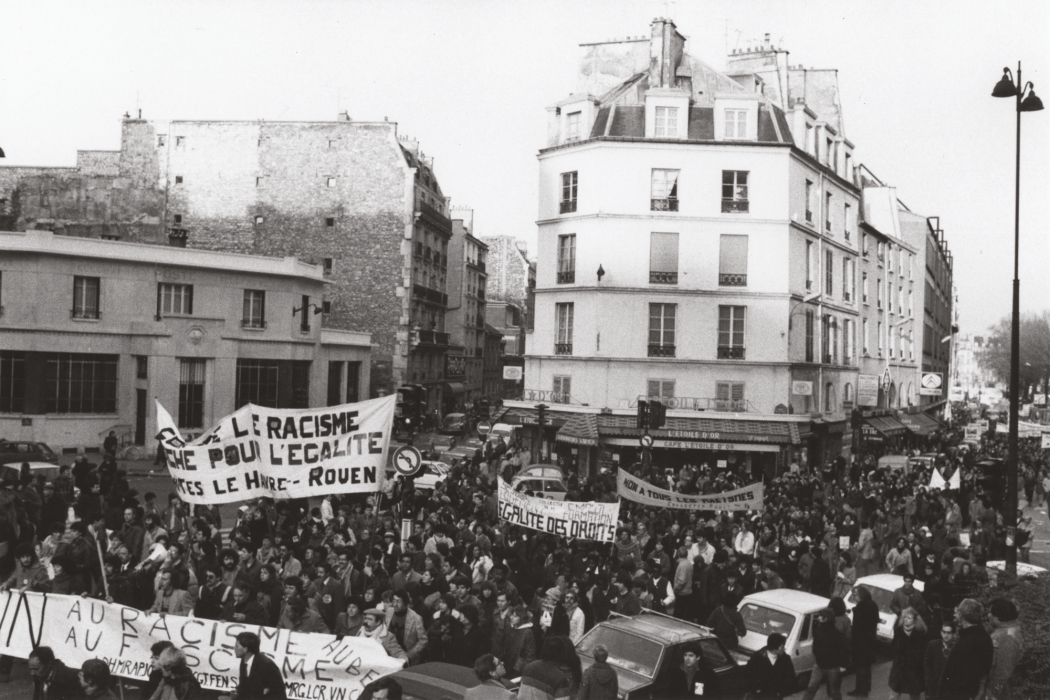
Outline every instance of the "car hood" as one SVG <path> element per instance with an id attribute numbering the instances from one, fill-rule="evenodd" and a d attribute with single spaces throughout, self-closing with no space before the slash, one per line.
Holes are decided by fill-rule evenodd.
<path id="1" fill-rule="evenodd" d="M 617 675 L 618 689 L 620 696 L 638 689 L 652 685 L 653 679 L 644 676 L 621 668 L 613 665 L 609 665 Z M 594 662 L 592 658 L 581 655 L 580 658 L 582 670 L 586 671 Z"/>
<path id="2" fill-rule="evenodd" d="M 768 640 L 768 636 L 763 634 L 748 630 L 746 634 L 738 640 L 738 648 L 748 655 L 753 654 L 765 648 Z"/>

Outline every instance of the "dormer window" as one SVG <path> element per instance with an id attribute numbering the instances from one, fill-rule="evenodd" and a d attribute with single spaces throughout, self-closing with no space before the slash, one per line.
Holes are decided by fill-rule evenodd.
<path id="1" fill-rule="evenodd" d="M 566 118 L 566 140 L 570 141 L 579 140 L 580 136 L 581 111 L 577 111 L 568 114 Z"/>
<path id="2" fill-rule="evenodd" d="M 657 106 L 655 109 L 656 120 L 654 137 L 674 138 L 678 137 L 678 107 L 663 107 Z"/>
<path id="3" fill-rule="evenodd" d="M 725 112 L 725 139 L 747 139 L 747 110 L 737 109 L 727 109 Z"/>

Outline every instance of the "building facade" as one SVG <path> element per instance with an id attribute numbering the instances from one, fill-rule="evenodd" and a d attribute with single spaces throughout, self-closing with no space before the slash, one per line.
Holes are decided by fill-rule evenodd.
<path id="1" fill-rule="evenodd" d="M 113 429 L 124 442 L 152 451 L 156 425 L 155 398 L 176 420 L 185 435 L 196 436 L 244 403 L 293 408 L 338 404 L 364 399 L 371 367 L 369 334 L 321 328 L 328 285 L 322 267 L 287 257 L 282 259 L 57 236 L 45 231 L 0 232 L 0 434 L 9 439 L 45 441 L 55 449 L 94 447 Z"/>
<path id="2" fill-rule="evenodd" d="M 0 213 L 9 227 L 19 230 L 42 228 L 62 234 L 248 254 L 295 257 L 323 266 L 332 310 L 325 318 L 325 327 L 370 333 L 374 344 L 366 396 L 387 394 L 406 381 L 427 386 L 429 407 L 441 409 L 449 335 L 446 328 L 448 243 L 453 232 L 448 208 L 430 159 L 421 153 L 417 142 L 398 136 L 396 122 L 354 122 L 344 113 L 334 122 L 167 121 L 124 118 L 119 151 L 81 151 L 76 168 L 0 168 Z"/>
<path id="3" fill-rule="evenodd" d="M 486 270 L 487 246 L 472 234 L 474 213 L 469 209 L 454 209 L 453 214 L 453 235 L 449 244 L 448 282 L 449 296 L 449 307 L 446 318 L 451 345 L 446 364 L 447 389 L 444 404 L 444 413 L 458 412 L 471 407 L 476 400 L 484 396 L 484 369 L 487 275 Z"/>

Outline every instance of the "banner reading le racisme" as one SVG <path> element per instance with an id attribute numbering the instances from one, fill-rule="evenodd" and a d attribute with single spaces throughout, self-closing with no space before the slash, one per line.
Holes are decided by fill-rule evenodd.
<path id="1" fill-rule="evenodd" d="M 499 486 L 499 516 L 502 521 L 559 536 L 608 543 L 613 543 L 616 532 L 620 503 L 573 502 L 531 497 L 515 491 L 502 479 L 497 479 Z"/>
<path id="2" fill-rule="evenodd" d="M 98 658 L 107 662 L 113 675 L 145 681 L 150 671 L 150 646 L 159 641 L 170 641 L 186 654 L 188 666 L 204 689 L 228 692 L 238 685 L 239 661 L 234 654 L 235 637 L 246 630 L 260 635 L 260 651 L 273 659 L 284 678 L 287 698 L 317 700 L 356 700 L 367 683 L 401 669 L 404 661 L 386 655 L 381 644 L 369 638 L 347 637 L 337 641 L 334 635 L 308 633 L 169 615 L 163 617 L 119 605 L 72 596 L 10 591 L 0 594 L 0 653 L 26 659 L 34 646 L 49 646 L 69 668 L 78 669 L 88 659 Z"/>
<path id="3" fill-rule="evenodd" d="M 175 423 L 165 409 L 157 402 L 158 439 L 164 445 L 169 471 L 181 499 L 189 503 L 230 503 L 267 496 L 277 499 L 303 498 L 334 493 L 376 492 L 381 489 L 394 416 L 396 395 L 356 403 L 315 409 L 274 409 L 249 404 L 222 419 L 216 427 L 193 441 L 184 441 Z"/>
<path id="4" fill-rule="evenodd" d="M 618 494 L 622 497 L 645 505 L 687 510 L 710 510 L 714 511 L 759 510 L 763 508 L 764 487 L 762 483 L 757 483 L 734 490 L 717 494 L 695 495 L 680 494 L 656 487 L 633 476 L 619 468 L 617 479 Z"/>

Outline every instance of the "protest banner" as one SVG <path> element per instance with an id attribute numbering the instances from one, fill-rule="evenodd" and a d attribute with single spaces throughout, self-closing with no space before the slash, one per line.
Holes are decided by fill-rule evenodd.
<path id="1" fill-rule="evenodd" d="M 983 429 L 981 425 L 977 424 L 969 424 L 964 427 L 964 441 L 980 444 L 981 440 L 981 436 Z"/>
<path id="2" fill-rule="evenodd" d="M 170 615 L 147 614 L 132 608 L 74 596 L 8 591 L 0 594 L 0 653 L 25 659 L 35 646 L 49 646 L 66 665 L 77 670 L 88 659 L 98 658 L 105 661 L 114 675 L 145 681 L 150 671 L 150 648 L 155 642 L 171 641 L 186 654 L 188 666 L 204 689 L 228 692 L 236 688 L 240 664 L 234 653 L 235 638 L 240 632 L 250 631 L 260 635 L 260 651 L 274 660 L 285 681 L 286 692 L 289 699 L 329 700 L 356 700 L 367 683 L 401 669 L 405 661 L 387 656 L 381 644 L 369 638 L 347 637 L 337 641 L 334 635 L 307 633 Z"/>
<path id="3" fill-rule="evenodd" d="M 622 497 L 645 505 L 686 510 L 725 510 L 729 511 L 744 510 L 762 510 L 764 488 L 762 483 L 757 483 L 734 490 L 717 494 L 691 495 L 680 494 L 654 486 L 635 477 L 619 468 L 617 479 L 618 494 Z"/>
<path id="4" fill-rule="evenodd" d="M 266 496 L 278 499 L 302 498 L 337 493 L 379 492 L 383 480 L 397 396 L 392 396 L 339 406 L 309 409 L 275 409 L 248 404 L 222 419 L 217 426 L 193 441 L 183 440 L 174 421 L 157 401 L 158 438 L 164 446 L 169 471 L 181 500 L 190 503 L 230 503 Z"/>
<path id="5" fill-rule="evenodd" d="M 564 537 L 610 543 L 614 541 L 618 521 L 619 503 L 573 502 L 531 497 L 513 490 L 503 479 L 499 479 L 499 516 L 501 520 L 528 528 Z"/>

